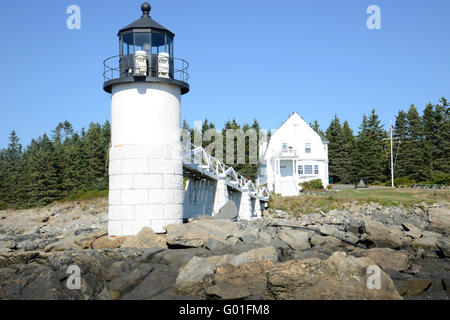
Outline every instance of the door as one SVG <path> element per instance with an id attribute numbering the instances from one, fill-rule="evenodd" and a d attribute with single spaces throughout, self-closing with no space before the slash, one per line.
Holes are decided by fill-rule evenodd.
<path id="1" fill-rule="evenodd" d="M 280 160 L 280 173 L 281 177 L 284 177 L 293 176 L 293 160 Z"/>

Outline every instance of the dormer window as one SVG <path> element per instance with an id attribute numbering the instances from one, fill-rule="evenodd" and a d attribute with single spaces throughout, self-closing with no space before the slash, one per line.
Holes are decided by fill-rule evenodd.
<path id="1" fill-rule="evenodd" d="M 311 143 L 305 143 L 305 152 L 306 154 L 310 154 L 311 152 Z"/>

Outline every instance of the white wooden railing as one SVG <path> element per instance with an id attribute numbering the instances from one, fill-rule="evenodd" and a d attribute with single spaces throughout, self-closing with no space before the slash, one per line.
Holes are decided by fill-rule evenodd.
<path id="1" fill-rule="evenodd" d="M 183 142 L 182 146 L 183 148 L 183 164 L 202 169 L 203 170 L 197 170 L 201 173 L 204 170 L 220 179 L 224 179 L 232 185 L 243 191 L 248 191 L 252 194 L 262 199 L 268 200 L 270 193 L 266 187 L 256 186 L 251 180 L 246 178 L 234 170 L 234 167 L 229 166 L 207 153 L 203 147 L 196 146 L 189 142 Z"/>

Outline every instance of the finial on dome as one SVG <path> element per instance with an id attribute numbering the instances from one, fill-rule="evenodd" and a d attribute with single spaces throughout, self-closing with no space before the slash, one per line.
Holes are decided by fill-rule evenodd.
<path id="1" fill-rule="evenodd" d="M 147 2 L 146 2 L 142 4 L 141 9 L 143 13 L 143 15 L 148 16 L 149 16 L 149 14 L 151 10 L 151 5 Z"/>

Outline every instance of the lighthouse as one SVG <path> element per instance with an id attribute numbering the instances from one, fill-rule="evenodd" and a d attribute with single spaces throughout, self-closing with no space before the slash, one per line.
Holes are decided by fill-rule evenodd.
<path id="1" fill-rule="evenodd" d="M 141 6 L 142 16 L 137 20 L 119 31 L 119 55 L 106 59 L 104 65 L 104 90 L 111 95 L 111 146 L 109 154 L 109 208 L 108 227 L 110 236 L 124 236 L 135 235 L 144 227 L 149 227 L 159 234 L 165 232 L 164 226 L 183 222 L 183 170 L 180 134 L 181 121 L 180 116 L 181 96 L 189 92 L 187 61 L 174 58 L 174 34 L 151 18 L 151 6 L 146 2 Z"/>

